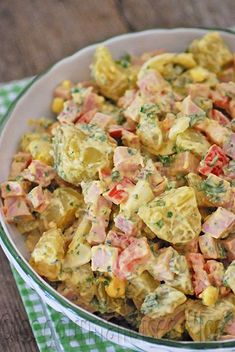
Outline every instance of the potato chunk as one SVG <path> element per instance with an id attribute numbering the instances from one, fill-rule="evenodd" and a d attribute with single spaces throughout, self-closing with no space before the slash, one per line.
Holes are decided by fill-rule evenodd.
<path id="1" fill-rule="evenodd" d="M 141 218 L 146 224 L 158 237 L 171 243 L 186 243 L 199 236 L 201 229 L 201 216 L 197 206 L 195 194 L 193 189 L 189 187 L 180 187 L 180 188 L 169 191 L 158 197 L 157 197 L 151 202 L 141 207 L 140 208 L 138 213 Z"/>
<path id="2" fill-rule="evenodd" d="M 57 172 L 62 179 L 73 184 L 77 185 L 82 181 L 86 181 L 94 179 L 98 176 L 98 170 L 111 166 L 113 151 L 116 143 L 112 142 L 103 130 L 94 125 L 90 126 L 85 124 L 80 124 L 75 127 L 70 125 L 62 125 L 57 128 L 53 142 L 55 167 Z"/>
<path id="3" fill-rule="evenodd" d="M 75 219 L 75 214 L 77 210 L 83 203 L 83 198 L 81 194 L 77 192 L 73 189 L 68 187 L 60 188 L 55 190 L 52 196 L 50 203 L 47 207 L 41 214 L 41 219 L 45 229 L 48 229 L 53 226 L 57 226 L 59 228 L 64 229 L 71 225 Z"/>
<path id="4" fill-rule="evenodd" d="M 64 257 L 64 242 L 61 230 L 55 228 L 43 233 L 42 237 L 40 238 L 33 251 L 30 259 L 30 263 L 37 273 L 42 276 L 46 277 L 49 281 L 54 281 L 58 280 L 58 277 L 61 270 L 62 261 Z"/>

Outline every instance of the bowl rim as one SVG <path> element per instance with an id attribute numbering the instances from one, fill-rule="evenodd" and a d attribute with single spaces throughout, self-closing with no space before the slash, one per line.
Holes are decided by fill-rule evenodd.
<path id="1" fill-rule="evenodd" d="M 84 319 L 89 322 L 97 325 L 102 328 L 109 329 L 115 332 L 134 339 L 149 343 L 156 346 L 171 347 L 192 350 L 199 350 L 202 348 L 206 350 L 210 349 L 214 349 L 235 347 L 235 340 L 220 341 L 222 342 L 214 341 L 197 342 L 191 341 L 176 341 L 145 336 L 136 331 L 126 328 L 110 322 L 89 312 L 73 303 L 59 293 L 37 274 L 29 264 L 23 257 L 7 234 L 7 228 L 4 220 L 2 216 L 0 216 L 0 238 L 5 248 L 14 259 L 23 271 L 25 275 L 29 277 L 44 293 L 47 296 L 55 302 L 57 302 L 65 309 L 70 311 L 77 316 Z M 100 41 L 82 48 L 70 55 L 62 59 L 56 61 L 41 73 L 35 76 L 22 90 L 8 108 L 5 114 L 1 117 L 0 124 L 0 140 L 5 130 L 7 121 L 11 118 L 11 114 L 21 97 L 25 95 L 34 83 L 44 76 L 58 64 L 62 63 L 68 59 L 86 50 L 95 48 L 99 44 L 108 44 L 116 40 L 129 37 L 135 37 L 141 34 L 150 34 L 156 32 L 175 32 L 185 30 L 217 31 L 231 34 L 235 37 L 235 32 L 231 29 L 199 27 L 177 27 L 173 28 L 159 28 L 129 33 L 126 33 L 108 38 L 104 41 Z"/>

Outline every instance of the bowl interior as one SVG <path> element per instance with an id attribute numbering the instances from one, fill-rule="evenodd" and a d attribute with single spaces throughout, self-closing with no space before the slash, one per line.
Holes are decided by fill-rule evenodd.
<path id="1" fill-rule="evenodd" d="M 90 66 L 97 44 L 88 47 L 61 61 L 56 64 L 46 72 L 37 78 L 16 103 L 11 111 L 7 122 L 1 134 L 0 141 L 0 162 L 2 167 L 0 169 L 0 182 L 7 179 L 13 154 L 16 152 L 21 135 L 29 130 L 28 121 L 31 118 L 38 118 L 51 116 L 50 107 L 53 91 L 57 84 L 64 79 L 70 79 L 75 82 L 90 79 Z M 153 30 L 132 34 L 123 35 L 109 40 L 103 43 L 110 49 L 115 59 L 126 53 L 135 54 L 140 54 L 146 51 L 150 51 L 159 49 L 163 49 L 169 52 L 177 52 L 184 51 L 192 40 L 201 36 L 207 32 L 207 30 L 199 29 L 176 29 L 172 30 Z M 19 234 L 14 227 L 6 223 L 1 212 L 0 219 L 6 233 L 12 245 L 17 251 L 20 257 L 27 261 L 29 255 L 24 242 L 24 237 Z M 225 31 L 221 31 L 222 36 L 230 48 L 235 52 L 235 36 L 231 33 Z"/>

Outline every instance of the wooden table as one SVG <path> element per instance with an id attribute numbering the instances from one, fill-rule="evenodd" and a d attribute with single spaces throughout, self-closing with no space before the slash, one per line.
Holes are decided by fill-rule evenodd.
<path id="1" fill-rule="evenodd" d="M 186 26 L 227 27 L 235 25 L 235 0 L 229 0 L 99 0 L 0 0 L 0 82 L 13 80 L 36 74 L 58 60 L 89 44 L 126 32 L 143 30 L 149 28 Z M 2 251 L 0 251 L 0 351 L 9 352 L 28 352 L 38 351 L 31 329 L 7 261 Z"/>

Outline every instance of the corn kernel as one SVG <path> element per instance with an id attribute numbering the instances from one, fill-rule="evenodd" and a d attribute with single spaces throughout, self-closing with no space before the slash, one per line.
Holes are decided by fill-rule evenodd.
<path id="1" fill-rule="evenodd" d="M 208 71 L 205 69 L 201 67 L 198 67 L 194 68 L 190 70 L 190 74 L 193 80 L 193 81 L 198 82 L 203 82 L 206 78 L 207 80 L 208 75 Z"/>
<path id="2" fill-rule="evenodd" d="M 64 101 L 62 98 L 57 97 L 53 99 L 51 110 L 52 108 L 52 110 L 55 114 L 59 114 L 63 109 Z"/>
<path id="3" fill-rule="evenodd" d="M 69 80 L 64 80 L 61 85 L 62 85 L 63 88 L 67 89 L 71 89 L 72 85 L 72 82 Z"/>
<path id="4" fill-rule="evenodd" d="M 126 284 L 125 280 L 122 280 L 116 277 L 112 277 L 112 278 L 109 283 L 109 285 L 105 287 L 105 290 L 108 295 L 113 298 L 120 298 L 124 297 L 125 294 Z"/>
<path id="5" fill-rule="evenodd" d="M 202 303 L 207 306 L 213 306 L 216 302 L 217 301 L 219 296 L 219 292 L 218 288 L 217 288 L 213 286 L 208 286 L 200 295 L 199 297 L 202 298 Z"/>

